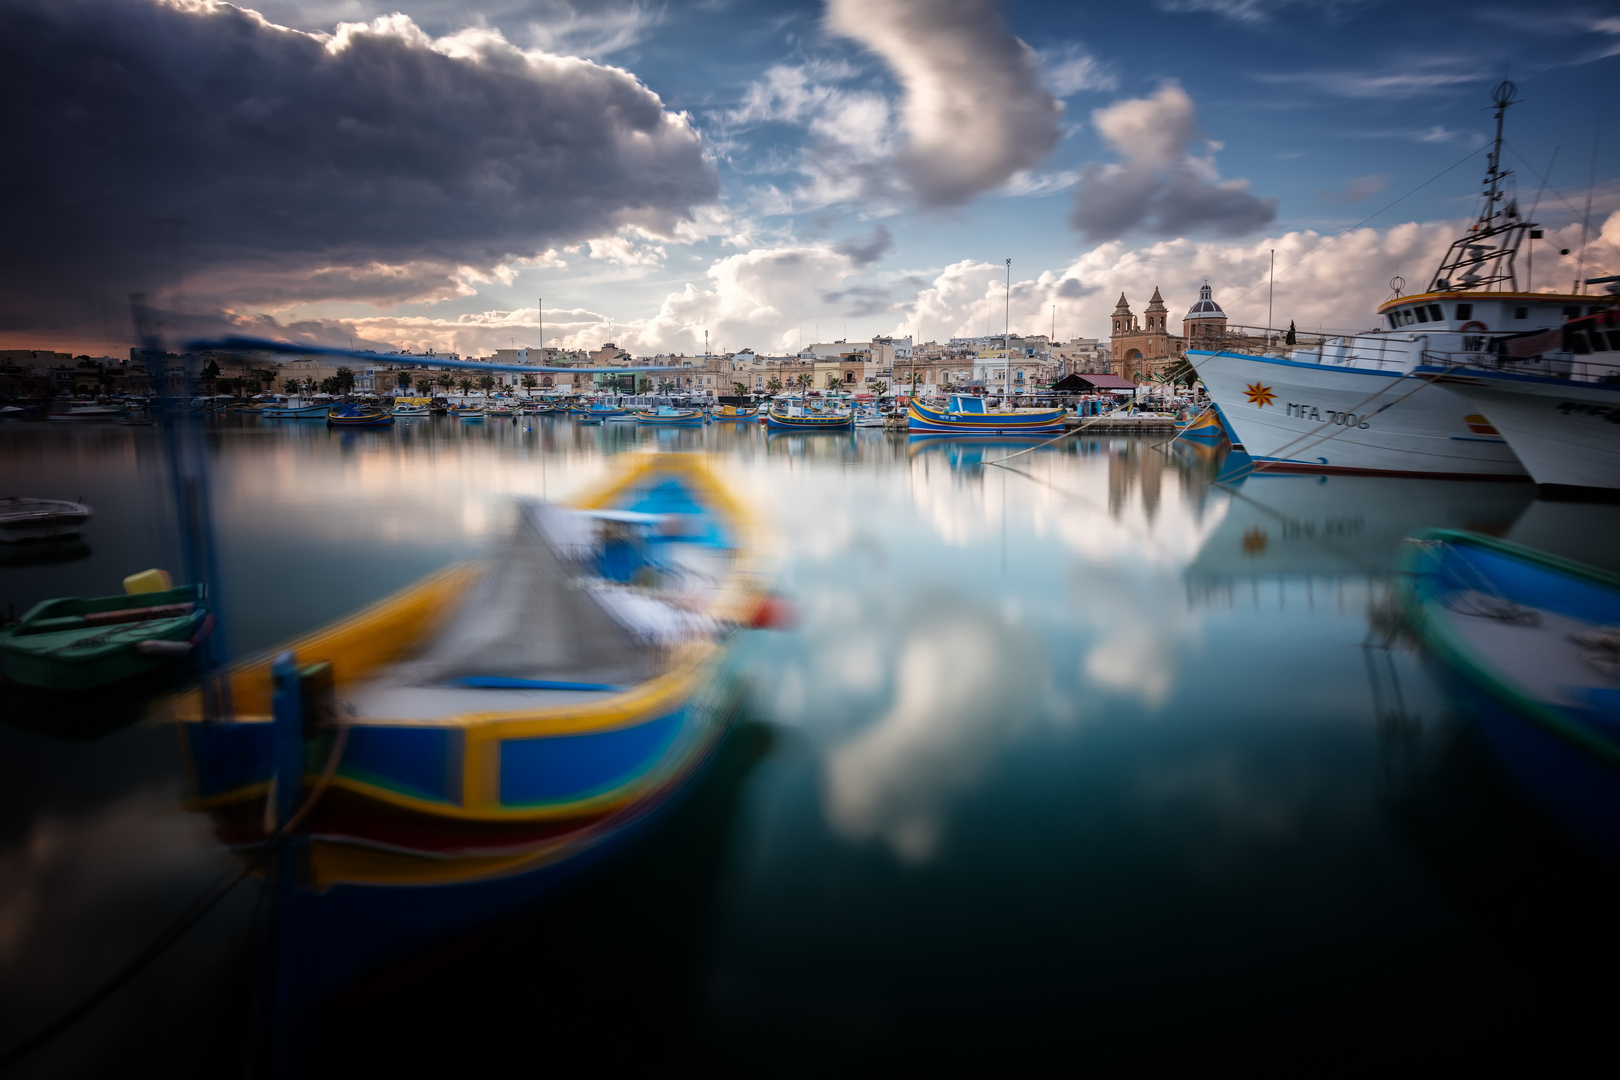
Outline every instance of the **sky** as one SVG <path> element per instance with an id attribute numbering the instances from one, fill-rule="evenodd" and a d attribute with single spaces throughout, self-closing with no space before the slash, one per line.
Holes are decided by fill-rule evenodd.
<path id="1" fill-rule="evenodd" d="M 1521 100 L 1508 111 L 1505 156 L 1521 202 L 1549 232 L 1535 245 L 1532 287 L 1568 289 L 1575 277 L 1620 273 L 1620 114 L 1603 106 L 1620 82 L 1620 4 L 1243 0 L 1161 0 L 1134 4 L 968 0 L 569 2 L 565 0 L 264 0 L 254 9 L 201 0 L 0 0 L 0 56 L 11 90 L 0 102 L 9 166 L 0 172 L 0 347 L 122 353 L 133 339 L 129 296 L 141 293 L 170 341 L 235 331 L 316 343 L 490 354 L 495 348 L 618 344 L 638 353 L 757 350 L 778 355 L 813 342 L 912 334 L 924 341 L 1003 331 L 1101 337 L 1122 291 L 1139 314 L 1156 286 L 1179 317 L 1206 278 L 1235 324 L 1311 328 L 1366 329 L 1398 274 L 1418 289 L 1478 206 L 1495 84 L 1510 77 Z"/>

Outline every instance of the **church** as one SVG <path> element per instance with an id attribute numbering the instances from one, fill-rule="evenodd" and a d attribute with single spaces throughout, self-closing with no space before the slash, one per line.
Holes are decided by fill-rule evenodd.
<path id="1" fill-rule="evenodd" d="M 1111 354 L 1114 360 L 1114 374 L 1138 381 L 1164 370 L 1183 357 L 1186 349 L 1208 347 L 1226 336 L 1227 316 L 1213 299 L 1211 287 L 1206 279 L 1200 291 L 1200 298 L 1182 319 L 1182 335 L 1171 335 L 1168 329 L 1168 309 L 1156 287 L 1140 321 L 1133 312 L 1123 292 L 1112 314 Z"/>

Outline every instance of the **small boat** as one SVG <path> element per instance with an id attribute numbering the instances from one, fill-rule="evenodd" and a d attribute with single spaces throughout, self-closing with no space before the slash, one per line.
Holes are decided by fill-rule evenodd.
<path id="1" fill-rule="evenodd" d="M 487 418 L 496 419 L 511 419 L 515 417 L 516 411 L 513 407 L 503 404 L 493 404 L 485 407 L 484 414 Z"/>
<path id="2" fill-rule="evenodd" d="M 765 415 L 765 424 L 770 430 L 819 431 L 839 431 L 852 429 L 854 420 L 853 412 L 849 410 L 825 409 L 808 406 L 796 399 L 774 401 Z"/>
<path id="3" fill-rule="evenodd" d="M 722 405 L 713 413 L 713 420 L 718 421 L 752 421 L 758 419 L 761 409 L 757 406 L 744 406 Z"/>
<path id="4" fill-rule="evenodd" d="M 308 400 L 293 396 L 280 403 L 267 405 L 257 413 L 260 417 L 268 419 L 324 419 L 331 409 L 329 402 Z"/>
<path id="5" fill-rule="evenodd" d="M 19 419 L 25 415 L 28 410 L 20 407 L 8 405 L 0 405 L 0 419 Z"/>
<path id="6" fill-rule="evenodd" d="M 910 402 L 908 414 L 908 430 L 915 432 L 943 432 L 990 435 L 1060 433 L 1064 430 L 1065 410 L 1061 408 L 1047 409 L 1013 409 L 993 412 L 986 409 L 984 400 L 976 395 L 952 394 L 943 408 L 916 401 Z"/>
<path id="7" fill-rule="evenodd" d="M 1178 438 L 1184 439 L 1211 442 L 1217 442 L 1225 438 L 1225 433 L 1215 406 L 1212 403 L 1197 415 L 1177 423 Z"/>
<path id="8" fill-rule="evenodd" d="M 349 404 L 333 409 L 328 413 L 326 422 L 328 427 L 351 428 L 371 428 L 393 426 L 394 416 L 387 409 Z"/>
<path id="9" fill-rule="evenodd" d="M 89 691 L 139 678 L 192 656 L 211 627 L 207 605 L 200 586 L 182 586 L 96 598 L 71 597 L 44 601 L 31 608 L 17 624 L 0 632 L 0 659 L 6 683 L 34 690 Z M 126 589 L 135 581 L 155 572 L 126 579 Z"/>
<path id="10" fill-rule="evenodd" d="M 685 426 L 702 426 L 705 422 L 705 416 L 701 410 L 693 409 L 684 409 L 671 406 L 659 406 L 654 409 L 638 414 L 635 421 L 641 425 Z"/>
<path id="11" fill-rule="evenodd" d="M 856 410 L 854 420 L 854 426 L 864 428 L 880 428 L 885 426 L 886 419 L 880 411 L 873 407 L 867 406 Z"/>
<path id="12" fill-rule="evenodd" d="M 423 416 L 430 415 L 430 409 L 428 405 L 422 404 L 396 403 L 392 409 L 392 414 L 396 417 Z"/>
<path id="13" fill-rule="evenodd" d="M 1397 593 L 1408 621 L 1506 769 L 1532 796 L 1570 829 L 1620 861 L 1620 576 L 1482 535 L 1452 530 L 1429 530 L 1410 538 L 1400 560 Z"/>
<path id="14" fill-rule="evenodd" d="M 48 414 L 47 419 L 54 422 L 101 422 L 115 420 L 127 414 L 126 408 L 93 404 L 73 404 L 67 411 Z"/>
<path id="15" fill-rule="evenodd" d="M 16 542 L 57 539 L 76 535 L 93 514 L 90 508 L 79 502 L 18 497 L 0 498 L 0 542 Z"/>
<path id="16" fill-rule="evenodd" d="M 470 422 L 483 422 L 485 418 L 485 412 L 481 407 L 464 405 L 453 407 L 450 411 L 451 415 L 463 421 Z"/>
<path id="17" fill-rule="evenodd" d="M 273 790 L 312 804 L 295 849 L 301 888 L 284 899 L 278 926 L 299 945 L 292 991 L 313 999 L 366 971 L 516 910 L 630 843 L 687 789 L 724 733 L 741 699 L 742 676 L 727 646 L 737 628 L 766 625 L 779 615 L 762 589 L 759 537 L 745 506 L 703 461 L 684 455 L 641 455 L 605 486 L 573 506 L 523 501 L 509 539 L 487 564 L 453 566 L 360 613 L 233 667 L 228 674 L 235 719 L 205 721 L 197 692 L 176 699 L 173 711 L 186 752 L 189 808 L 211 814 L 221 839 L 246 856 L 266 839 Z M 276 777 L 277 754 L 320 792 L 318 801 Z M 299 702 L 344 701 L 323 723 L 319 708 L 305 721 Z"/>

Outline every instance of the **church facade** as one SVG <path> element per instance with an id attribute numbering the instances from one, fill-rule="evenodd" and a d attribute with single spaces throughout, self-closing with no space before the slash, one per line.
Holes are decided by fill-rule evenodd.
<path id="1" fill-rule="evenodd" d="M 1115 374 L 1138 381 L 1162 372 L 1184 356 L 1186 349 L 1208 347 L 1226 336 L 1227 317 L 1213 297 L 1207 280 L 1200 290 L 1200 298 L 1182 319 L 1181 335 L 1170 334 L 1168 327 L 1168 309 L 1157 287 L 1139 319 L 1133 312 L 1123 292 L 1111 316 L 1111 352 Z"/>

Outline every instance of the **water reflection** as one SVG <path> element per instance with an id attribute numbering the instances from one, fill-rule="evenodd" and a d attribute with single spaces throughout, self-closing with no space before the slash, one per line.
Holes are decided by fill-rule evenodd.
<path id="1" fill-rule="evenodd" d="M 599 480 L 613 455 L 633 450 L 708 451 L 782 539 L 781 586 L 801 615 L 797 628 L 751 646 L 746 765 L 723 763 L 687 816 L 630 862 L 454 955 L 429 957 L 330 1018 L 321 1068 L 532 1070 L 537 1039 L 558 1070 L 774 1074 L 1177 1068 L 1242 1057 L 1261 1071 L 1321 1071 L 1353 1029 L 1363 1064 L 1394 1063 L 1417 1023 L 1429 1048 L 1452 1063 L 1484 1054 L 1515 1062 L 1514 1024 L 1562 1039 L 1538 981 L 1499 959 L 1555 952 L 1489 890 L 1516 870 L 1490 865 L 1502 836 L 1546 925 L 1562 899 L 1604 897 L 1587 863 L 1563 862 L 1533 889 L 1553 840 L 1526 825 L 1511 790 L 1469 765 L 1465 728 L 1448 724 L 1444 697 L 1408 652 L 1387 657 L 1409 724 L 1376 707 L 1364 642 L 1400 538 L 1421 526 L 1467 527 L 1598 560 L 1615 509 L 1536 502 L 1528 485 L 1261 476 L 1220 484 L 1221 451 L 1163 440 L 1083 435 L 1063 442 L 914 440 L 898 433 L 771 434 L 752 424 L 663 429 L 535 416 L 481 425 L 419 417 L 384 434 L 227 419 L 213 438 L 232 641 L 255 650 L 348 612 L 484 546 L 501 532 L 511 495 L 561 498 Z M 168 733 L 135 727 L 87 744 L 54 744 L 48 770 L 16 749 L 44 742 L 12 726 L 0 896 L 6 1026 L 29 1027 L 123 956 L 224 857 L 166 800 L 177 787 Z M 77 560 L 0 568 L 5 600 L 116 591 L 125 572 L 174 563 L 160 463 L 150 429 L 50 430 L 0 431 L 30 493 L 84 495 L 98 513 Z M 165 998 L 149 994 L 105 1034 L 104 1051 L 129 1045 L 132 1017 L 183 1027 Z M 1423 734 L 1395 786 L 1385 770 L 1414 729 Z M 1585 979 L 1591 967 L 1545 963 L 1528 971 Z M 30 1004 L 27 987 L 51 964 L 51 993 Z M 252 913 L 235 913 L 219 933 L 244 934 Z M 227 985 L 217 968 L 203 968 L 203 991 Z"/>

